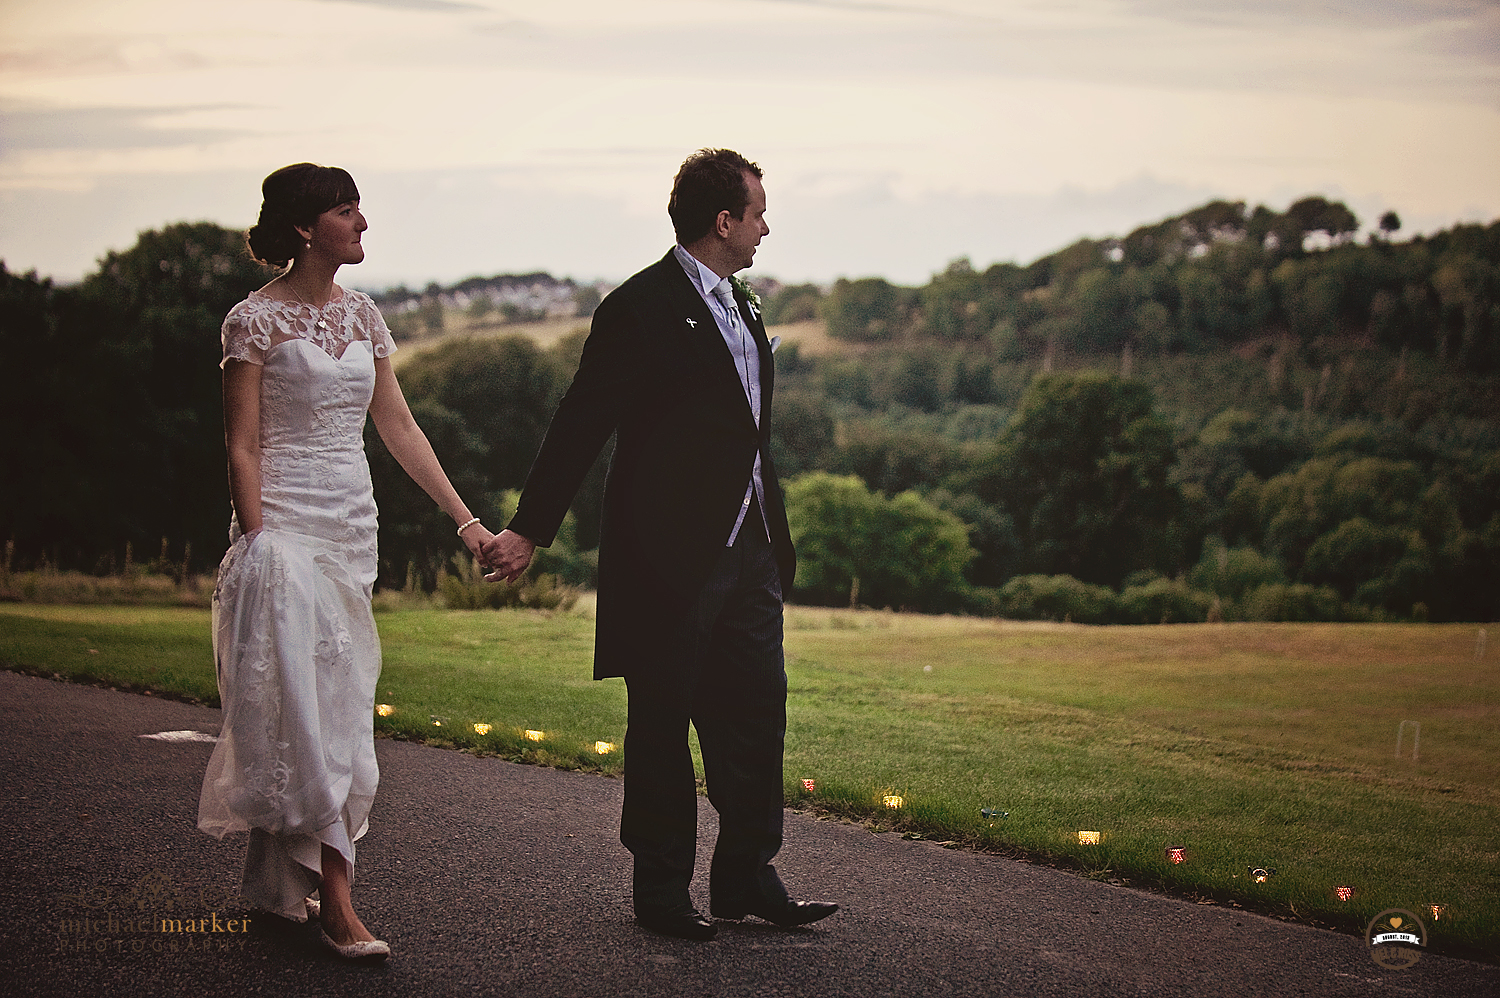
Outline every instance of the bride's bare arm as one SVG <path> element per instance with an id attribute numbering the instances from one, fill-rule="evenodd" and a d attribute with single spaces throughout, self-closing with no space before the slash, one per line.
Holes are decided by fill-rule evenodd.
<path id="1" fill-rule="evenodd" d="M 460 526 L 471 520 L 473 515 L 454 489 L 424 433 L 413 418 L 388 357 L 375 360 L 376 380 L 374 394 L 369 410 L 382 441 L 408 475 Z M 481 546 L 493 535 L 478 523 L 463 530 L 461 537 L 471 553 L 482 561 Z"/>
<path id="2" fill-rule="evenodd" d="M 262 366 L 232 359 L 225 363 L 223 371 L 223 406 L 230 495 L 241 531 L 247 535 L 262 527 L 259 409 Z"/>

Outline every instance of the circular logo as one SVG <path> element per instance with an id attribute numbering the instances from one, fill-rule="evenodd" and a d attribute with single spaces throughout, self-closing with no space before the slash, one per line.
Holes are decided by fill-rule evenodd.
<path id="1" fill-rule="evenodd" d="M 1427 942 L 1427 933 L 1421 921 L 1411 912 L 1399 909 L 1391 909 L 1382 912 L 1374 918 L 1367 928 L 1366 938 L 1371 947 L 1372 957 L 1377 964 L 1388 969 L 1408 969 L 1420 960 Z"/>

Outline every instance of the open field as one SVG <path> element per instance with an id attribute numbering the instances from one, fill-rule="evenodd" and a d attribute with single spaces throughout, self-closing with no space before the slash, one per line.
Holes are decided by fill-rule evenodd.
<path id="1" fill-rule="evenodd" d="M 1500 957 L 1500 668 L 1473 625 L 1199 625 L 1103 628 L 791 607 L 788 612 L 789 727 L 786 778 L 787 801 L 888 829 L 1075 867 L 1085 874 L 1356 931 L 1382 909 L 1449 906 L 1430 931 L 1438 948 Z M 376 729 L 533 761 L 619 772 L 619 751 L 595 754 L 596 740 L 620 745 L 625 721 L 623 683 L 589 680 L 592 625 L 585 614 L 403 610 L 378 615 L 386 660 L 377 700 L 395 707 Z M 185 609 L 0 605 L 0 664 L 42 673 L 215 700 L 207 612 Z M 1400 758 L 1394 751 L 1402 721 L 1421 723 L 1420 746 L 1413 760 L 1413 723 L 1406 726 Z M 1184 846 L 1187 863 L 1168 864 L 1165 847 Z M 1100 831 L 1099 845 L 1079 845 L 1079 830 Z M 1277 871 L 1263 884 L 1247 875 L 1253 866 Z M 899 811 L 881 806 L 887 794 L 904 798 Z M 542 742 L 525 741 L 525 729 L 543 732 Z"/>
<path id="2" fill-rule="evenodd" d="M 445 327 L 442 333 L 402 341 L 391 362 L 398 370 L 402 364 L 421 353 L 454 339 L 471 338 L 479 339 L 518 335 L 532 339 L 540 348 L 547 349 L 575 331 L 587 331 L 590 321 L 586 318 L 551 319 L 535 322 L 501 322 L 498 318 L 474 319 L 462 311 L 449 309 L 445 313 Z M 768 336 L 781 336 L 786 345 L 797 345 L 802 356 L 820 356 L 842 352 L 858 352 L 862 347 L 839 342 L 827 335 L 825 324 L 817 319 L 768 328 Z"/>
<path id="3" fill-rule="evenodd" d="M 807 320 L 767 328 L 768 337 L 781 336 L 785 346 L 797 345 L 801 355 L 807 357 L 860 352 L 867 348 L 859 344 L 852 344 L 834 339 L 827 334 L 825 322 L 819 320 Z"/>
<path id="4" fill-rule="evenodd" d="M 399 370 L 400 366 L 411 358 L 451 340 L 468 338 L 481 339 L 520 335 L 530 338 L 542 349 L 548 348 L 575 331 L 587 331 L 589 320 L 585 318 L 550 319 L 536 322 L 502 322 L 496 317 L 485 319 L 473 319 L 461 311 L 449 309 L 445 313 L 445 327 L 442 333 L 402 340 L 397 351 L 392 356 L 392 364 Z"/>

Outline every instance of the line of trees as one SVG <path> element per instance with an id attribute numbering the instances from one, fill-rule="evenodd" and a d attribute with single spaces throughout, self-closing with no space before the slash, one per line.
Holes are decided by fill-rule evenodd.
<path id="1" fill-rule="evenodd" d="M 1365 245 L 1353 240 L 1359 221 L 1344 205 L 1313 196 L 1296 202 L 1281 214 L 1261 206 L 1247 212 L 1243 202 L 1216 201 L 1118 238 L 1081 241 L 1026 266 L 998 263 L 981 272 L 959 259 L 922 288 L 898 287 L 878 278 L 838 281 L 815 306 L 833 336 L 853 341 L 882 342 L 915 336 L 950 342 L 984 342 L 1000 358 L 1015 360 L 1063 351 L 1200 352 L 1281 333 L 1304 345 L 1332 337 L 1348 337 L 1388 348 L 1420 351 L 1471 372 L 1491 373 L 1500 368 L 1500 225 L 1465 225 L 1398 244 L 1389 238 L 1401 223 L 1390 211 Z M 809 307 L 806 287 L 776 303 L 772 313 Z"/>
<path id="2" fill-rule="evenodd" d="M 1363 245 L 1352 239 L 1358 221 L 1340 204 L 1310 197 L 1281 213 L 1218 201 L 1116 239 L 1082 241 L 1025 267 L 1000 263 L 980 273 L 960 260 L 917 289 L 873 279 L 780 287 L 764 306 L 772 324 L 822 316 L 830 333 L 860 346 L 809 357 L 790 344 L 778 352 L 774 448 L 801 557 L 795 600 L 1104 622 L 1228 619 L 1495 619 L 1500 604 L 1500 222 L 1397 243 L 1394 215 Z M 0 270 L 0 419 L 0 536 L 14 543 L 16 561 L 109 572 L 127 550 L 154 552 L 167 537 L 172 561 L 207 568 L 223 553 L 228 514 L 217 367 L 221 316 L 272 275 L 243 255 L 241 235 L 204 223 L 149 231 L 75 287 Z M 581 332 L 544 351 L 523 337 L 449 342 L 407 360 L 401 376 L 413 409 L 465 498 L 489 523 L 502 523 L 581 351 Z M 432 584 L 454 550 L 450 527 L 368 433 L 381 517 L 381 585 Z M 600 459 L 542 570 L 585 585 L 591 580 L 605 460 Z"/>
<path id="3" fill-rule="evenodd" d="M 198 568 L 217 563 L 227 545 L 228 506 L 219 375 L 221 325 L 227 310 L 274 275 L 247 256 L 243 234 L 196 222 L 142 233 L 135 247 L 103 257 L 98 268 L 77 285 L 58 286 L 33 274 L 13 275 L 0 264 L 0 378 L 0 538 L 12 543 L 17 566 L 43 563 L 106 574 L 124 562 L 128 544 L 139 562 L 158 553 L 164 537 L 171 543 L 171 560 Z"/>
<path id="4" fill-rule="evenodd" d="M 1353 240 L 1359 221 L 1340 203 L 1308 197 L 1281 213 L 1219 200 L 1116 239 L 1084 240 L 1024 267 L 1000 263 L 981 273 L 959 260 L 921 287 L 898 287 L 876 277 L 784 289 L 766 305 L 772 322 L 818 313 L 833 337 L 862 345 L 854 355 L 778 357 L 778 467 L 851 474 L 886 498 L 911 492 L 966 523 L 973 552 L 965 570 L 970 610 L 1092 621 L 1237 619 L 1494 619 L 1500 598 L 1500 224 L 1470 225 L 1396 244 L 1399 219 L 1390 212 L 1364 245 Z"/>

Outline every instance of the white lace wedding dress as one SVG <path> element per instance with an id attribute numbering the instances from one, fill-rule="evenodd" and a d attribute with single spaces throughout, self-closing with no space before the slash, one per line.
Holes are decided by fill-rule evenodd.
<path id="1" fill-rule="evenodd" d="M 322 844 L 336 848 L 353 868 L 356 840 L 364 835 L 379 776 L 373 745 L 373 706 L 382 659 L 369 601 L 377 571 L 377 512 L 363 446 L 363 428 L 375 381 L 374 361 L 395 349 L 388 330 L 371 298 L 358 292 L 345 291 L 321 310 L 254 292 L 230 312 L 223 325 L 224 357 L 263 365 L 260 404 L 262 530 L 248 541 L 232 519 L 229 550 L 221 563 L 213 606 L 214 650 L 225 721 L 201 788 L 199 828 L 220 838 L 229 831 L 250 830 L 243 890 L 251 904 L 299 921 L 305 918 L 303 900 L 319 886 Z"/>

